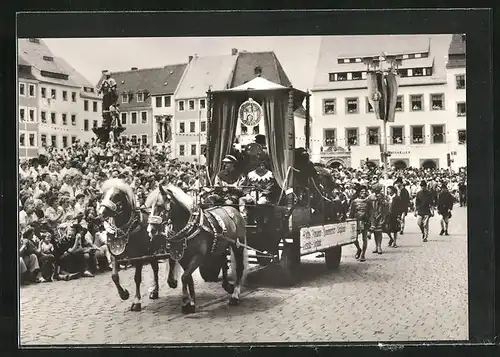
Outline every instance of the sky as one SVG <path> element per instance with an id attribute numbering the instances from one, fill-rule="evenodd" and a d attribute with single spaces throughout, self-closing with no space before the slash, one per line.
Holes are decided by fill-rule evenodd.
<path id="1" fill-rule="evenodd" d="M 274 37 L 230 37 L 144 38 L 81 38 L 43 39 L 46 44 L 56 57 L 61 57 L 92 83 L 97 84 L 103 70 L 116 71 L 122 71 L 129 70 L 133 67 L 142 68 L 158 67 L 171 64 L 187 63 L 189 55 L 205 56 L 231 54 L 231 48 L 236 48 L 240 51 L 245 50 L 249 52 L 274 51 L 277 57 L 291 81 L 294 87 L 303 90 L 312 89 L 314 78 L 314 72 L 317 64 L 321 38 L 317 36 L 276 36 Z"/>

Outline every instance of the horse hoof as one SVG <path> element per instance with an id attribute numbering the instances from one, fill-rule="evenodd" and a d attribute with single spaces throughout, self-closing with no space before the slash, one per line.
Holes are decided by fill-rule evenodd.
<path id="1" fill-rule="evenodd" d="M 141 311 L 141 303 L 133 303 L 131 306 L 131 311 L 137 312 Z"/>
<path id="2" fill-rule="evenodd" d="M 241 301 L 237 298 L 231 297 L 229 301 L 229 305 L 232 306 L 238 306 L 240 302 Z"/>
<path id="3" fill-rule="evenodd" d="M 188 304 L 183 306 L 182 307 L 182 313 L 185 314 L 190 314 L 195 312 L 195 308 L 196 309 L 194 304 Z"/>
<path id="4" fill-rule="evenodd" d="M 175 289 L 176 289 L 178 284 L 177 280 L 169 280 L 167 281 L 170 288 Z"/>
<path id="5" fill-rule="evenodd" d="M 150 299 L 155 300 L 159 298 L 159 294 L 158 291 L 152 291 L 149 296 Z"/>
<path id="6" fill-rule="evenodd" d="M 128 291 L 128 290 L 125 289 L 121 294 L 120 292 L 120 297 L 122 300 L 126 300 L 128 299 L 130 295 Z"/>
<path id="7" fill-rule="evenodd" d="M 233 285 L 229 283 L 223 283 L 222 286 L 224 289 L 228 294 L 232 294 L 234 291 L 234 285 Z"/>

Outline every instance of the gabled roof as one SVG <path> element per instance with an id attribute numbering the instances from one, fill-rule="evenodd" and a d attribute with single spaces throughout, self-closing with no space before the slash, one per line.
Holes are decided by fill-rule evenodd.
<path id="1" fill-rule="evenodd" d="M 177 89 L 176 95 L 176 99 L 181 99 L 200 98 L 205 97 L 208 90 L 222 90 L 229 86 L 232 75 L 234 69 L 237 56 L 233 55 L 222 55 L 218 56 L 214 56 L 194 57 L 188 64 L 184 75 Z"/>
<path id="2" fill-rule="evenodd" d="M 445 60 L 451 35 L 375 35 L 371 36 L 330 36 L 322 38 L 314 81 L 313 90 L 332 90 L 362 88 L 366 88 L 366 81 L 352 81 L 330 82 L 329 73 L 365 71 L 367 66 L 362 63 L 338 63 L 339 58 L 351 58 L 370 57 L 384 54 L 389 55 L 429 52 L 429 58 L 404 59 L 401 68 L 407 68 L 433 65 L 433 75 L 422 77 L 406 77 L 400 79 L 400 86 L 413 85 L 442 84 L 446 80 L 445 67 Z"/>
<path id="3" fill-rule="evenodd" d="M 18 54 L 18 65 L 25 66 L 32 66 L 29 63 L 20 56 Z"/>
<path id="4" fill-rule="evenodd" d="M 70 75 L 64 63 L 61 62 L 60 59 L 56 58 L 41 38 L 38 43 L 31 42 L 27 39 L 18 39 L 18 56 L 19 64 L 23 65 L 26 63 L 36 70 L 32 71 L 34 77 L 40 81 L 75 87 L 80 86 L 74 82 L 70 76 L 68 79 L 61 79 L 43 76 L 39 73 L 43 71 L 66 75 Z M 53 60 L 47 60 L 43 57 L 49 57 Z"/>
<path id="5" fill-rule="evenodd" d="M 464 39 L 462 34 L 454 34 L 452 37 L 448 53 L 450 55 L 458 55 L 462 54 L 465 55 L 466 53 L 466 44 L 465 39 Z"/>
<path id="6" fill-rule="evenodd" d="M 256 77 L 255 70 L 258 66 L 261 71 L 261 77 L 286 87 L 290 87 L 291 83 L 288 77 L 282 67 L 274 52 L 240 52 L 238 55 L 233 78 L 231 83 L 231 87 L 237 87 L 251 80 Z"/>
<path id="7" fill-rule="evenodd" d="M 118 72 L 111 72 L 111 77 L 116 80 L 118 91 L 121 93 L 126 91 L 128 92 L 135 93 L 141 90 L 147 90 L 151 95 L 162 94 L 173 94 L 175 91 L 187 65 L 185 64 L 177 64 L 162 67 L 141 69 Z M 99 86 L 104 78 L 104 74 L 96 85 Z"/>

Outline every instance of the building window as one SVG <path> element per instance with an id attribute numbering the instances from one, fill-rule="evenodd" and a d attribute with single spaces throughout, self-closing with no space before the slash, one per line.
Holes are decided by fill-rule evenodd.
<path id="1" fill-rule="evenodd" d="M 29 121 L 34 122 L 36 121 L 35 114 L 35 109 L 29 109 Z"/>
<path id="2" fill-rule="evenodd" d="M 89 121 L 88 119 L 84 119 L 84 131 L 89 131 Z"/>
<path id="3" fill-rule="evenodd" d="M 190 122 L 190 133 L 195 133 L 195 122 Z"/>
<path id="4" fill-rule="evenodd" d="M 185 134 L 185 123 L 183 122 L 179 122 L 179 133 L 183 134 L 184 132 Z"/>
<path id="5" fill-rule="evenodd" d="M 89 102 L 88 100 L 84 100 L 84 111 L 89 111 Z"/>
<path id="6" fill-rule="evenodd" d="M 199 108 L 201 109 L 205 109 L 206 107 L 206 100 L 204 99 L 200 99 L 199 102 Z"/>
<path id="7" fill-rule="evenodd" d="M 25 147 L 25 135 L 24 133 L 20 133 L 20 141 L 19 143 L 20 147 Z"/>
<path id="8" fill-rule="evenodd" d="M 424 127 L 423 125 L 419 125 L 417 126 L 411 126 L 411 132 L 412 144 L 424 144 Z"/>
<path id="9" fill-rule="evenodd" d="M 165 96 L 163 97 L 164 99 L 164 107 L 171 107 L 171 96 Z"/>
<path id="10" fill-rule="evenodd" d="M 137 112 L 132 112 L 131 115 L 131 124 L 137 124 Z"/>
<path id="11" fill-rule="evenodd" d="M 56 123 L 56 113 L 52 112 L 51 115 L 51 124 L 55 125 Z"/>
<path id="12" fill-rule="evenodd" d="M 66 148 L 68 145 L 68 137 L 66 136 L 62 136 L 62 140 L 63 148 Z"/>
<path id="13" fill-rule="evenodd" d="M 400 96 L 397 96 L 397 99 L 395 107 L 395 111 L 398 112 L 398 111 L 400 112 L 404 110 L 404 105 L 403 100 L 404 100 L 402 95 L 398 95 Z"/>
<path id="14" fill-rule="evenodd" d="M 147 112 L 146 111 L 142 111 L 141 114 L 141 123 L 143 124 L 147 124 L 148 120 L 147 116 Z"/>
<path id="15" fill-rule="evenodd" d="M 123 93 L 122 96 L 122 103 L 126 104 L 127 103 L 129 102 L 129 97 L 127 93 Z"/>
<path id="16" fill-rule="evenodd" d="M 408 69 L 398 69 L 397 71 L 399 76 L 402 77 L 408 77 Z"/>
<path id="17" fill-rule="evenodd" d="M 456 89 L 465 89 L 466 87 L 465 76 L 464 74 L 460 74 L 455 76 L 456 82 Z"/>
<path id="18" fill-rule="evenodd" d="M 191 156 L 196 156 L 197 154 L 197 145 L 195 144 L 191 144 Z"/>
<path id="19" fill-rule="evenodd" d="M 457 102 L 457 116 L 460 117 L 465 117 L 466 115 L 466 103 L 464 102 Z"/>
<path id="20" fill-rule="evenodd" d="M 35 85 L 31 84 L 29 84 L 29 96 L 31 97 L 35 97 Z"/>
<path id="21" fill-rule="evenodd" d="M 423 95 L 419 95 L 421 94 L 417 95 L 410 95 L 411 111 L 422 111 L 423 109 Z"/>
<path id="22" fill-rule="evenodd" d="M 147 145 L 148 141 L 147 135 L 142 135 L 141 137 L 142 143 L 143 145 Z"/>
<path id="23" fill-rule="evenodd" d="M 200 149 L 200 153 L 201 155 L 205 155 L 206 157 L 206 153 L 207 145 L 205 144 L 201 144 Z"/>
<path id="24" fill-rule="evenodd" d="M 200 126 L 200 131 L 202 132 L 206 132 L 206 121 L 201 121 Z"/>
<path id="25" fill-rule="evenodd" d="M 138 94 L 137 92 L 137 100 L 138 104 L 140 102 L 144 102 L 144 94 L 143 92 L 139 92 Z"/>
<path id="26" fill-rule="evenodd" d="M 121 121 L 122 125 L 126 125 L 127 123 L 127 113 L 123 112 L 125 113 L 121 113 Z"/>
<path id="27" fill-rule="evenodd" d="M 362 78 L 362 72 L 360 71 L 358 72 L 353 72 L 352 75 L 352 80 L 361 80 Z"/>
<path id="28" fill-rule="evenodd" d="M 164 98 L 160 97 L 156 97 L 155 99 L 157 109 L 158 108 L 162 107 L 162 99 Z"/>
<path id="29" fill-rule="evenodd" d="M 413 76 L 423 76 L 424 74 L 424 69 L 422 68 L 415 68 L 413 71 Z"/>
<path id="30" fill-rule="evenodd" d="M 359 131 L 358 128 L 347 128 L 346 131 L 346 142 L 347 146 L 355 146 L 359 145 L 359 141 L 358 139 L 359 135 Z"/>
<path id="31" fill-rule="evenodd" d="M 393 127 L 391 127 L 391 143 L 396 145 L 399 144 L 404 144 L 404 127 L 402 126 L 395 127 L 397 126 Z"/>
<path id="32" fill-rule="evenodd" d="M 67 114 L 62 114 L 62 125 L 67 125 Z"/>
<path id="33" fill-rule="evenodd" d="M 41 87 L 41 96 L 42 98 L 46 98 L 46 89 L 45 87 Z"/>
<path id="34" fill-rule="evenodd" d="M 374 110 L 367 96 L 366 98 L 366 112 L 369 113 L 373 113 L 374 111 Z"/>
<path id="35" fill-rule="evenodd" d="M 431 94 L 431 110 L 444 110 L 444 94 Z"/>
<path id="36" fill-rule="evenodd" d="M 46 147 L 47 145 L 47 135 L 45 134 L 41 134 L 41 143 L 42 147 Z"/>
<path id="37" fill-rule="evenodd" d="M 71 139 L 71 143 L 74 144 L 76 143 L 77 139 L 77 137 L 76 136 L 72 136 Z"/>
<path id="38" fill-rule="evenodd" d="M 330 82 L 334 82 L 335 80 L 335 74 L 333 73 L 329 73 L 329 80 Z"/>
<path id="39" fill-rule="evenodd" d="M 41 111 L 41 122 L 45 124 L 47 121 L 46 113 L 47 114 L 45 111 Z"/>
<path id="40" fill-rule="evenodd" d="M 466 144 L 466 130 L 458 130 L 458 144 Z"/>
<path id="41" fill-rule="evenodd" d="M 30 147 L 34 147 L 36 146 L 35 139 L 35 134 L 31 133 L 29 135 L 29 145 Z"/>
<path id="42" fill-rule="evenodd" d="M 93 112 L 98 112 L 98 103 L 95 101 L 93 101 Z"/>
<path id="43" fill-rule="evenodd" d="M 380 141 L 380 133 L 379 135 L 380 128 L 378 127 L 367 128 L 368 144 L 369 145 L 379 145 Z"/>
<path id="44" fill-rule="evenodd" d="M 93 120 L 93 128 L 97 128 L 98 126 L 98 121 L 97 120 Z"/>
<path id="45" fill-rule="evenodd" d="M 51 146 L 56 148 L 57 146 L 57 139 L 56 135 L 51 135 Z"/>
<path id="46" fill-rule="evenodd" d="M 334 99 L 325 99 L 323 105 L 324 103 L 324 114 L 336 114 L 336 100 Z"/>
<path id="47" fill-rule="evenodd" d="M 185 102 L 183 101 L 179 101 L 178 104 L 178 110 L 180 111 L 184 111 L 184 106 Z"/>
<path id="48" fill-rule="evenodd" d="M 195 101 L 193 100 L 189 100 L 188 103 L 188 108 L 190 111 L 195 110 Z"/>
<path id="49" fill-rule="evenodd" d="M 51 89 L 51 99 L 57 100 L 56 99 L 56 91 L 55 89 Z"/>
<path id="50" fill-rule="evenodd" d="M 22 123 L 23 122 L 26 120 L 26 110 L 23 108 L 19 108 L 19 119 Z"/>
<path id="51" fill-rule="evenodd" d="M 121 137 L 122 144 L 126 144 L 127 142 L 127 137 L 128 136 L 124 135 L 119 136 Z"/>
<path id="52" fill-rule="evenodd" d="M 444 125 L 432 125 L 431 128 L 431 143 L 436 144 L 441 144 L 445 142 L 445 132 Z"/>
<path id="53" fill-rule="evenodd" d="M 339 81 L 346 81 L 347 79 L 347 73 L 337 73 L 337 75 L 336 80 Z"/>
<path id="54" fill-rule="evenodd" d="M 25 96 L 26 94 L 26 85 L 23 83 L 19 83 L 19 95 L 21 96 Z"/>
<path id="55" fill-rule="evenodd" d="M 37 38 L 29 38 L 29 42 L 34 43 L 35 43 L 39 44 L 40 42 L 41 41 Z"/>
<path id="56" fill-rule="evenodd" d="M 71 116 L 71 121 L 73 126 L 76 126 L 76 116 L 77 115 L 73 114 Z"/>
<path id="57" fill-rule="evenodd" d="M 131 135 L 131 141 L 133 145 L 136 145 L 137 143 L 137 136 L 135 135 Z"/>
<path id="58" fill-rule="evenodd" d="M 359 113 L 359 99 L 357 98 L 346 98 L 346 113 L 349 114 L 355 114 Z"/>
<path id="59" fill-rule="evenodd" d="M 336 144 L 336 130 L 334 129 L 324 129 L 324 146 L 335 146 Z"/>
<path id="60" fill-rule="evenodd" d="M 72 102 L 76 102 L 76 92 L 72 92 Z"/>
<path id="61" fill-rule="evenodd" d="M 67 91 L 62 91 L 62 97 L 63 101 L 67 101 L 68 100 Z"/>
<path id="62" fill-rule="evenodd" d="M 184 156 L 185 154 L 185 145 L 183 144 L 179 144 L 179 156 Z"/>

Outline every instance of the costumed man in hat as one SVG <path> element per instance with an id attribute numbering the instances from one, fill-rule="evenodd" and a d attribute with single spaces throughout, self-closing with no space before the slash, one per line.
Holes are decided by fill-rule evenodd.
<path id="1" fill-rule="evenodd" d="M 395 184 L 398 190 L 399 198 L 400 196 L 401 212 L 400 221 L 401 229 L 399 233 L 402 235 L 404 234 L 405 223 L 405 219 L 408 213 L 411 203 L 411 199 L 409 191 L 405 188 L 405 185 L 401 177 L 400 177 L 396 179 Z"/>
<path id="2" fill-rule="evenodd" d="M 434 215 L 433 206 L 434 200 L 432 194 L 427 187 L 427 183 L 424 179 L 420 184 L 421 190 L 416 194 L 415 203 L 415 216 L 418 216 L 417 223 L 422 233 L 423 242 L 427 242 L 428 238 L 429 228 L 429 219 Z"/>
<path id="3" fill-rule="evenodd" d="M 215 186 L 222 187 L 222 191 L 223 199 L 225 204 L 236 204 L 239 199 L 239 195 L 238 191 L 244 179 L 237 168 L 238 160 L 234 155 L 227 155 L 223 160 L 223 168 L 215 178 Z M 212 199 L 216 198 L 212 194 Z"/>
<path id="4" fill-rule="evenodd" d="M 243 191 L 245 195 L 239 199 L 239 209 L 245 219 L 247 216 L 246 204 L 266 204 L 271 202 L 271 196 L 275 183 L 274 177 L 268 166 L 268 165 L 263 155 L 258 160 L 258 166 L 253 170 L 248 173 L 242 184 L 244 186 Z"/>

